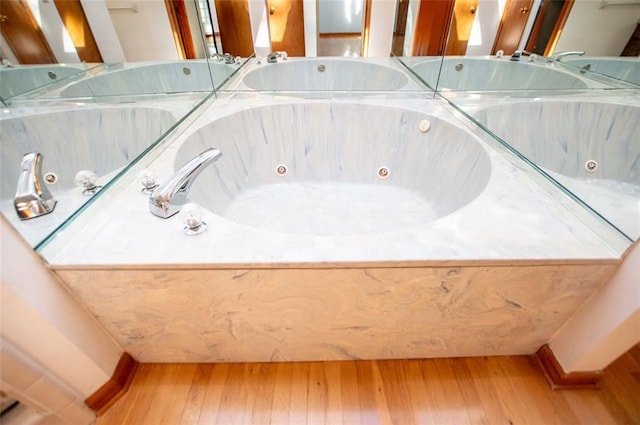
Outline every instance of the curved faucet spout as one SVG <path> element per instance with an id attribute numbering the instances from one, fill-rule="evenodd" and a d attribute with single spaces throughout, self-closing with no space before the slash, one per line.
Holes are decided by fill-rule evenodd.
<path id="1" fill-rule="evenodd" d="M 180 211 L 181 206 L 187 202 L 187 195 L 194 180 L 204 169 L 207 165 L 218 159 L 223 154 L 216 148 L 210 148 L 195 157 L 174 174 L 156 188 L 150 195 L 149 200 L 150 212 L 155 215 L 162 218 L 168 218 L 174 215 Z"/>
<path id="2" fill-rule="evenodd" d="M 553 55 L 548 58 L 552 61 L 556 61 L 568 56 L 581 56 L 585 55 L 585 51 L 567 51 L 563 52 L 560 52 Z"/>
<path id="3" fill-rule="evenodd" d="M 32 152 L 24 155 L 21 164 L 16 193 L 14 200 L 15 209 L 20 219 L 25 220 L 41 216 L 49 213 L 53 211 L 56 205 L 56 201 L 47 188 L 42 175 L 42 164 L 43 156 L 37 152 Z"/>

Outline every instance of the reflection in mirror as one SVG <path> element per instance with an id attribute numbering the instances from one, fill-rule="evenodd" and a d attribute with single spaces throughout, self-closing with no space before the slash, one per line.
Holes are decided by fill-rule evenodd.
<path id="1" fill-rule="evenodd" d="M 59 0 L 46 2 L 35 0 L 3 0 L 0 4 L 1 24 L 0 51 L 4 68 L 21 66 L 29 64 L 64 63 L 71 69 L 78 67 L 85 68 L 84 63 L 96 63 L 125 64 L 169 61 L 190 60 L 214 58 L 210 76 L 206 67 L 194 65 L 193 75 L 203 81 L 212 76 L 219 85 L 229 76 L 229 66 L 218 66 L 220 61 L 227 65 L 235 64 L 235 57 L 230 60 L 217 55 L 219 50 L 214 35 L 215 19 L 208 0 L 125 1 L 107 0 L 94 0 L 80 3 L 80 0 Z M 60 79 L 43 81 L 29 77 L 20 83 L 35 79 L 34 84 L 28 88 L 23 84 L 5 92 L 5 96 L 14 96 L 48 83 L 54 83 L 59 88 Z M 174 84 L 165 81 L 157 93 L 171 93 L 193 90 L 194 83 Z M 128 94 L 147 94 L 156 89 L 156 84 L 153 88 L 129 91 Z M 196 84 L 199 90 L 212 90 L 214 85 L 210 84 Z M 200 78 L 199 69 L 206 71 Z M 121 94 L 124 87 L 113 95 Z M 104 70 L 114 70 L 112 65 Z M 5 83 L 14 81 L 5 78 Z"/>
<path id="2" fill-rule="evenodd" d="M 365 0 L 318 0 L 318 56 L 336 56 L 357 57 L 362 56 L 363 40 L 362 34 L 364 29 L 364 14 Z"/>
<path id="3" fill-rule="evenodd" d="M 32 246 L 36 246 L 84 205 L 100 194 L 104 189 L 91 193 L 86 185 L 80 185 L 85 179 L 80 176 L 95 175 L 95 186 L 105 187 L 136 158 L 150 147 L 190 112 L 199 99 L 193 95 L 179 95 L 170 100 L 142 101 L 121 104 L 115 103 L 90 106 L 81 104 L 62 106 L 24 106 L 4 109 L 0 117 L 0 143 L 2 150 L 0 157 L 0 212 L 21 234 Z M 36 210 L 41 198 L 46 194 L 53 208 L 43 215 L 19 214 L 19 210 Z M 26 153 L 36 156 L 40 159 L 31 166 L 24 161 Z"/>
<path id="4" fill-rule="evenodd" d="M 595 60 L 585 72 L 570 71 L 574 78 L 563 77 L 569 82 L 567 89 L 574 89 L 577 81 L 581 81 L 591 87 L 587 74 L 597 72 L 622 80 L 633 82 L 633 75 L 640 51 L 638 24 L 640 17 L 640 3 L 636 0 L 622 0 L 614 2 L 581 0 L 508 0 L 504 2 L 493 0 L 480 0 L 476 2 L 465 0 L 453 0 L 433 2 L 428 0 L 409 0 L 402 56 L 418 56 L 442 53 L 449 56 L 480 56 L 484 57 L 504 55 L 504 59 L 509 59 L 518 51 L 525 52 L 512 59 L 518 62 L 527 62 L 531 57 L 529 53 L 537 55 L 540 60 L 535 62 L 548 68 L 548 59 L 556 59 L 555 54 L 566 51 L 586 51 L 585 58 L 601 57 L 632 56 L 627 61 L 614 63 L 604 58 Z M 503 76 L 503 69 L 511 73 L 508 64 L 496 65 L 494 70 L 483 69 L 487 78 L 493 74 L 495 79 Z M 556 89 L 557 84 L 548 84 L 529 86 L 523 82 L 518 89 Z M 419 65 L 429 69 L 429 74 L 420 75 L 429 85 L 434 86 L 436 82 L 428 64 Z M 404 62 L 410 67 L 422 62 L 414 58 L 409 58 Z M 456 90 L 469 90 L 467 86 L 450 85 L 445 88 Z M 559 73 L 570 68 L 557 65 Z M 457 75 L 453 74 L 444 80 L 454 81 Z M 394 53 L 398 55 L 400 48 L 394 44 Z M 521 72 L 519 68 L 512 66 L 514 74 Z M 482 90 L 482 86 L 474 85 L 474 90 Z M 575 58 L 561 58 L 566 63 Z M 589 63 L 578 62 L 579 67 L 583 67 Z M 458 64 L 451 59 L 452 69 Z M 510 82 L 503 89 L 514 87 Z M 532 72 L 540 73 L 537 66 Z M 598 83 L 592 87 L 603 88 Z"/>
<path id="5" fill-rule="evenodd" d="M 615 102 L 591 98 L 575 98 L 570 100 L 523 101 L 509 102 L 480 109 L 474 115 L 477 120 L 502 139 L 621 231 L 631 240 L 640 239 L 640 138 L 640 106 L 636 104 L 624 104 L 628 99 L 621 98 Z"/>

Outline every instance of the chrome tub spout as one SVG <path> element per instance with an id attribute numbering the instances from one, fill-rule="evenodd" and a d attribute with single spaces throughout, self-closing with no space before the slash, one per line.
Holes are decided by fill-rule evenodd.
<path id="1" fill-rule="evenodd" d="M 550 62 L 551 61 L 558 61 L 563 58 L 569 56 L 581 56 L 585 55 L 585 51 L 566 51 L 564 52 L 560 52 L 553 55 L 549 57 Z"/>
<path id="2" fill-rule="evenodd" d="M 179 212 L 181 208 L 187 201 L 187 197 L 190 187 L 197 176 L 203 171 L 206 166 L 219 158 L 222 154 L 217 148 L 210 148 L 195 157 L 174 174 L 156 188 L 150 195 L 149 200 L 150 212 L 155 215 L 162 218 L 168 218 Z"/>
<path id="3" fill-rule="evenodd" d="M 46 186 L 42 176 L 42 163 L 43 157 L 40 153 L 32 152 L 24 155 L 21 164 L 14 204 L 17 214 L 21 220 L 26 220 L 41 216 L 52 212 L 56 206 L 56 202 Z"/>

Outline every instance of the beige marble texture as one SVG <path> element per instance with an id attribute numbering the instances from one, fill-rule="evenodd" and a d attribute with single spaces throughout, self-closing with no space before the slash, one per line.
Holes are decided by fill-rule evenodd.
<path id="1" fill-rule="evenodd" d="M 290 268 L 173 267 L 153 268 L 53 268 L 68 287 L 128 352 L 141 362 L 233 362 L 413 358 L 530 354 L 545 343 L 586 300 L 593 291 L 607 281 L 617 267 L 617 261 L 528 262 L 514 264 L 474 262 L 470 265 L 452 266 L 447 263 L 413 267 L 369 267 L 320 265 Z"/>

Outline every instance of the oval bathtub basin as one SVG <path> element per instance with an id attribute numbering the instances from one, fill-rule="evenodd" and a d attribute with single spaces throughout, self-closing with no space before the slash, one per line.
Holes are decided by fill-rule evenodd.
<path id="1" fill-rule="evenodd" d="M 397 108 L 347 103 L 298 103 L 248 109 L 216 120 L 199 129 L 185 141 L 177 153 L 175 167 L 180 166 L 213 143 L 224 154 L 213 166 L 208 167 L 192 186 L 189 197 L 198 204 L 230 220 L 274 232 L 317 235 L 349 235 L 396 231 L 428 223 L 462 208 L 480 194 L 490 178 L 490 161 L 486 152 L 468 133 L 438 118 L 414 111 Z M 425 120 L 430 123 L 430 130 L 423 132 L 426 126 Z"/>
<path id="2" fill-rule="evenodd" d="M 111 96 L 137 94 L 150 94 L 213 91 L 212 77 L 208 71 L 211 70 L 216 86 L 224 82 L 237 69 L 237 65 L 214 63 L 182 61 L 183 62 L 157 63 L 112 70 L 72 84 L 60 91 L 60 97 Z"/>
<path id="3" fill-rule="evenodd" d="M 505 57 L 500 59 L 494 58 L 467 58 L 453 57 L 443 59 L 441 68 L 441 60 L 428 60 L 414 65 L 410 68 L 425 82 L 434 89 L 437 81 L 438 89 L 476 91 L 519 90 L 542 90 L 583 89 L 589 87 L 584 81 L 577 77 L 565 72 L 538 65 L 525 62 L 514 62 Z"/>
<path id="4" fill-rule="evenodd" d="M 616 104 L 593 102 L 543 101 L 505 104 L 484 109 L 475 114 L 478 120 L 534 163 L 547 171 L 557 180 L 633 239 L 640 237 L 640 150 L 640 107 Z"/>
<path id="5" fill-rule="evenodd" d="M 635 84 L 640 84 L 640 61 L 637 57 L 633 58 L 607 57 L 588 58 L 580 57 L 578 58 L 568 58 L 562 59 L 562 62 L 574 66 L 581 68 L 586 67 L 587 70 L 612 77 L 621 80 Z"/>
<path id="6" fill-rule="evenodd" d="M 397 90 L 408 84 L 408 78 L 399 71 L 382 65 L 360 61 L 332 58 L 319 59 L 290 60 L 283 62 L 270 64 L 266 62 L 246 74 L 243 79 L 243 83 L 250 89 L 268 91 L 390 91 Z"/>
<path id="7" fill-rule="evenodd" d="M 88 170 L 98 175 L 98 184 L 103 185 L 121 169 L 140 154 L 177 121 L 171 112 L 160 109 L 144 107 L 91 108 L 39 113 L 0 120 L 0 144 L 2 148 L 0 159 L 0 199 L 1 211 L 30 243 L 36 244 L 90 198 L 82 194 L 82 188 L 76 186 L 75 177 L 79 171 Z M 13 203 L 18 181 L 20 165 L 23 155 L 30 152 L 38 152 L 43 155 L 42 174 L 52 176 L 56 180 L 46 187 L 58 202 L 52 213 L 22 222 L 18 219 Z"/>
<path id="8" fill-rule="evenodd" d="M 51 65 L 31 65 L 29 66 L 18 66 L 0 69 L 0 97 L 7 99 L 67 78 L 71 76 L 85 71 L 87 69 L 83 66 Z"/>

